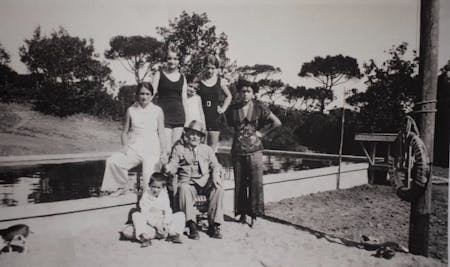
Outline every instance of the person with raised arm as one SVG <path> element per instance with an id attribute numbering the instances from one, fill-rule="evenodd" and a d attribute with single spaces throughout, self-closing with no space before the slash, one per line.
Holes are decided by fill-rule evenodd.
<path id="1" fill-rule="evenodd" d="M 255 95 L 258 91 L 258 87 L 256 83 L 250 82 L 241 78 L 237 82 L 237 89 L 240 99 L 237 103 L 232 105 L 226 112 L 224 117 L 226 129 L 234 134 L 231 152 L 235 184 L 234 192 L 235 214 L 236 216 L 240 215 L 239 221 L 243 223 L 247 223 L 247 214 L 251 217 L 250 227 L 253 227 L 257 216 L 264 215 L 263 169 L 263 147 L 262 138 L 277 127 L 281 126 L 280 120 L 265 106 L 260 102 L 255 99 Z"/>

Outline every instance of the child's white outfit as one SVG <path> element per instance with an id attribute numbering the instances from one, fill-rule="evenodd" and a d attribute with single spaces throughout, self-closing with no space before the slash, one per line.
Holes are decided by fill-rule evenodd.
<path id="1" fill-rule="evenodd" d="M 164 238 L 168 235 L 182 234 L 185 227 L 185 216 L 183 212 L 172 213 L 172 209 L 170 207 L 170 201 L 167 192 L 164 188 L 160 193 L 158 197 L 154 197 L 146 191 L 139 202 L 140 212 L 136 212 L 132 214 L 132 219 L 135 230 L 135 236 L 138 237 L 142 234 L 146 234 L 150 238 Z M 167 233 L 162 235 L 156 232 L 155 226 L 165 225 L 167 225 Z"/>
<path id="2" fill-rule="evenodd" d="M 189 124 L 192 120 L 196 120 L 202 122 L 204 125 L 204 118 L 202 110 L 202 103 L 201 99 L 199 95 L 194 95 L 192 96 L 187 98 L 186 101 L 186 119 L 185 126 L 189 125 Z"/>
<path id="3" fill-rule="evenodd" d="M 144 109 L 140 104 L 136 102 L 127 109 L 130 115 L 131 123 L 130 130 L 128 134 L 128 145 L 123 151 L 117 152 L 112 155 L 107 159 L 101 190 L 104 191 L 114 191 L 120 188 L 126 187 L 128 180 L 128 170 L 142 163 L 142 172 L 144 179 L 144 184 L 148 184 L 148 179 L 152 173 L 159 170 L 160 147 L 157 128 L 158 122 L 158 115 L 162 112 L 161 108 L 150 102 Z"/>

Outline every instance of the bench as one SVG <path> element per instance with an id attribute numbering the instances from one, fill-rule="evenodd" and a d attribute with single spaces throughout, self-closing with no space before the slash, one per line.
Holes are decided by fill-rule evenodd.
<path id="1" fill-rule="evenodd" d="M 389 157 L 391 149 L 391 146 L 397 139 L 398 134 L 394 133 L 357 133 L 354 138 L 354 140 L 359 142 L 367 159 L 368 159 L 370 166 L 369 179 L 369 183 L 373 184 L 375 179 L 374 174 L 374 170 L 379 170 L 388 171 L 390 165 L 389 162 Z M 377 145 L 382 145 L 387 146 L 386 154 L 381 158 L 376 156 L 377 150 Z M 368 151 L 366 145 L 370 145 L 370 151 Z"/>

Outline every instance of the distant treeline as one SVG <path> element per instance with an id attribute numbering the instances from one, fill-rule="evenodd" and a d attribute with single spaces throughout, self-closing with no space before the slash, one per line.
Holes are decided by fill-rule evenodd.
<path id="1" fill-rule="evenodd" d="M 110 47 L 103 53 L 108 60 L 119 60 L 135 79 L 136 84 L 150 81 L 152 74 L 164 61 L 164 50 L 170 42 L 176 44 L 181 52 L 181 70 L 184 74 L 202 76 L 203 60 L 207 54 L 215 54 L 220 60 L 221 77 L 229 83 L 232 93 L 236 77 L 243 77 L 258 84 L 260 88 L 259 98 L 268 105 L 283 122 L 283 126 L 271 133 L 265 140 L 266 148 L 289 150 L 309 150 L 327 153 L 337 153 L 339 148 L 342 108 L 329 109 L 331 102 L 342 88 L 341 84 L 353 79 L 363 79 L 366 87 L 361 92 L 354 88 L 345 92 L 346 97 L 344 143 L 343 151 L 347 154 L 362 154 L 361 148 L 353 139 L 356 132 L 398 132 L 402 126 L 403 117 L 414 109 L 414 103 L 419 101 L 420 90 L 418 76 L 418 60 L 415 54 L 413 59 L 406 58 L 408 46 L 405 42 L 388 49 L 388 59 L 378 66 L 372 59 L 359 67 L 356 59 L 349 56 L 335 55 L 318 56 L 300 66 L 298 76 L 316 82 L 317 87 L 291 86 L 276 77 L 283 71 L 278 67 L 267 64 L 257 64 L 250 66 L 239 66 L 227 57 L 228 39 L 225 33 L 217 34 L 206 13 L 200 14 L 182 12 L 180 16 L 169 22 L 169 27 L 156 27 L 161 40 L 148 36 L 115 36 L 111 38 Z M 72 36 L 63 28 L 44 36 L 38 27 L 19 49 L 20 58 L 31 74 L 18 74 L 9 66 L 10 56 L 0 44 L 0 102 L 30 103 L 36 111 L 63 117 L 77 113 L 85 113 L 114 120 L 120 120 L 128 107 L 134 100 L 135 85 L 124 85 L 115 81 L 107 62 L 101 61 L 94 48 L 94 41 Z M 450 96 L 450 60 L 439 74 L 434 157 L 435 163 L 448 167 Z M 229 138 L 228 134 L 222 134 L 223 138 Z M 235 94 L 234 101 L 239 101 Z"/>

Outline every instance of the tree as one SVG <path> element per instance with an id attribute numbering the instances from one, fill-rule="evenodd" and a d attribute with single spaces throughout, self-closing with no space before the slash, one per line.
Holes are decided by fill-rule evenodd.
<path id="1" fill-rule="evenodd" d="M 217 37 L 216 32 L 216 27 L 213 25 L 209 25 L 210 21 L 206 13 L 198 14 L 194 12 L 190 15 L 184 11 L 183 11 L 179 17 L 169 22 L 169 27 L 157 27 L 158 33 L 163 37 L 166 44 L 173 43 L 180 49 L 180 64 L 184 73 L 189 74 L 198 75 L 201 73 L 204 59 L 207 54 L 214 54 L 222 61 L 222 67 L 230 62 L 226 56 L 226 52 L 228 48 L 228 42 L 226 33 L 220 33 Z"/>
<path id="2" fill-rule="evenodd" d="M 323 113 L 325 103 L 332 100 L 333 95 L 331 90 L 327 90 L 321 87 L 311 88 L 307 88 L 304 86 L 298 86 L 295 88 L 288 86 L 282 91 L 283 96 L 285 96 L 288 101 L 290 110 L 296 107 L 308 111 L 313 111 L 318 109 Z"/>
<path id="3" fill-rule="evenodd" d="M 288 102 L 288 108 L 287 106 L 286 112 L 293 109 L 297 106 L 302 106 L 305 102 L 305 100 L 303 96 L 303 91 L 307 90 L 306 87 L 302 86 L 298 86 L 295 88 L 289 85 L 282 91 L 283 97 L 284 95 Z"/>
<path id="4" fill-rule="evenodd" d="M 49 37 L 41 35 L 41 30 L 38 26 L 35 30 L 31 39 L 26 39 L 24 46 L 20 47 L 19 54 L 22 62 L 26 65 L 30 72 L 43 74 L 45 78 L 53 82 L 59 82 L 65 84 L 90 81 L 102 84 L 108 81 L 112 81 L 110 75 L 111 71 L 105 62 L 103 63 L 96 59 L 98 55 L 94 53 L 94 48 L 93 41 L 70 36 L 64 28 L 60 27 L 58 31 L 52 32 Z"/>
<path id="5" fill-rule="evenodd" d="M 261 94 L 260 95 L 263 100 L 267 100 L 269 103 L 273 105 L 279 97 L 279 95 L 285 87 L 285 84 L 279 79 L 274 79 L 273 76 L 281 73 L 281 69 L 279 67 L 275 67 L 271 65 L 265 64 L 256 64 L 252 66 L 247 65 L 240 67 L 236 68 L 240 76 L 244 77 L 246 79 L 257 83 L 260 89 Z"/>
<path id="6" fill-rule="evenodd" d="M 241 76 L 248 80 L 253 80 L 251 81 L 256 82 L 260 80 L 265 80 L 270 79 L 273 75 L 281 73 L 281 69 L 279 67 L 275 67 L 271 65 L 265 64 L 256 64 L 252 66 L 250 66 L 246 65 L 238 68 L 238 72 L 239 72 Z"/>
<path id="7" fill-rule="evenodd" d="M 1 43 L 0 44 L 0 65 L 6 65 L 10 63 L 10 56 L 7 52 L 3 47 Z"/>
<path id="8" fill-rule="evenodd" d="M 16 79 L 17 75 L 17 73 L 8 65 L 10 62 L 10 56 L 0 43 L 0 101 L 5 102 L 9 102 L 11 101 L 13 97 L 14 89 L 12 85 Z"/>
<path id="9" fill-rule="evenodd" d="M 390 58 L 384 62 L 381 66 L 377 66 L 373 60 L 370 60 L 368 64 L 364 64 L 364 73 L 367 79 L 367 90 L 364 92 L 358 92 L 354 89 L 352 95 L 345 100 L 359 110 L 358 121 L 358 129 L 371 132 L 397 132 L 401 126 L 400 124 L 404 115 L 413 108 L 413 104 L 419 93 L 418 70 L 418 59 L 415 55 L 413 60 L 406 60 L 405 56 L 407 49 L 407 44 L 405 42 L 397 46 L 393 46 L 388 52 Z"/>
<path id="10" fill-rule="evenodd" d="M 105 57 L 108 59 L 119 60 L 126 70 L 133 73 L 137 84 L 142 83 L 149 74 L 156 63 L 160 62 L 162 60 L 163 50 L 163 43 L 152 37 L 148 36 L 119 36 L 112 37 L 109 44 L 111 49 L 105 51 Z"/>
<path id="11" fill-rule="evenodd" d="M 316 88 L 322 88 L 330 91 L 337 86 L 342 84 L 351 79 L 363 77 L 359 69 L 356 59 L 348 56 L 336 55 L 337 56 L 316 57 L 310 62 L 305 62 L 302 66 L 298 76 L 303 77 L 310 78 L 322 85 Z M 321 111 L 324 111 L 326 98 L 322 97 Z"/>
<path id="12" fill-rule="evenodd" d="M 110 75 L 111 71 L 107 64 L 101 62 L 97 59 L 98 55 L 94 53 L 94 47 L 92 39 L 88 41 L 84 39 L 70 36 L 66 30 L 62 27 L 57 31 L 52 32 L 49 36 L 43 36 L 39 26 L 35 30 L 31 39 L 26 39 L 24 46 L 20 47 L 19 52 L 22 61 L 33 74 L 42 74 L 44 81 L 36 101 L 35 106 L 39 111 L 64 116 L 79 112 L 91 113 L 96 114 L 99 108 L 96 104 L 100 97 L 111 97 L 106 93 L 105 82 L 114 83 Z"/>

